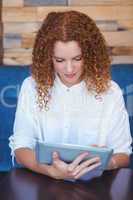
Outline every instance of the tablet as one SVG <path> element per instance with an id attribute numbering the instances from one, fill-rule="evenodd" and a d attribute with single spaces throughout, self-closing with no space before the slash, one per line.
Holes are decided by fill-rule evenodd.
<path id="1" fill-rule="evenodd" d="M 62 160 L 68 163 L 72 162 L 78 155 L 82 153 L 87 151 L 90 154 L 83 160 L 86 160 L 96 156 L 99 156 L 101 160 L 101 164 L 100 167 L 102 170 L 106 169 L 107 166 L 110 158 L 113 152 L 113 150 L 108 148 L 88 146 L 76 145 L 70 144 L 46 143 L 41 142 L 37 142 L 36 145 L 35 151 L 37 160 L 39 163 L 50 164 L 52 163 L 52 153 L 54 152 L 58 152 L 61 160 Z"/>

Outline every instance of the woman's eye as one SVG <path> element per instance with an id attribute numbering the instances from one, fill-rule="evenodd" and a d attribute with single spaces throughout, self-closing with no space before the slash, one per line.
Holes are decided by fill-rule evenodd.
<path id="1" fill-rule="evenodd" d="M 76 61 L 81 61 L 82 58 L 80 56 L 79 58 L 75 58 Z"/>
<path id="2" fill-rule="evenodd" d="M 56 60 L 56 62 L 63 62 L 63 60 Z"/>

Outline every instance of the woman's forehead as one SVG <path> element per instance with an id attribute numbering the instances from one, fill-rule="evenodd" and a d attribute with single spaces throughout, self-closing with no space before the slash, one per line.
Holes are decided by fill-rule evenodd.
<path id="1" fill-rule="evenodd" d="M 81 53 L 81 47 L 80 49 L 79 45 L 77 41 L 69 41 L 67 42 L 57 41 L 54 46 L 54 55 L 57 57 L 61 57 L 67 55 L 71 55 L 73 57 L 80 55 L 81 55 L 82 51 Z"/>

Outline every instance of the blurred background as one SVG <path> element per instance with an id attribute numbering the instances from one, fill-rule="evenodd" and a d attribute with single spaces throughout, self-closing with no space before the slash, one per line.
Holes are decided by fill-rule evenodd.
<path id="1" fill-rule="evenodd" d="M 46 15 L 49 11 L 64 10 L 77 10 L 85 13 L 94 19 L 96 23 L 102 32 L 107 42 L 109 49 L 110 53 L 113 57 L 112 63 L 133 63 L 133 0 L 69 0 L 0 0 L 0 60 L 0 64 L 11 65 L 26 65 L 31 63 L 31 54 L 35 36 L 38 29 L 42 21 Z"/>

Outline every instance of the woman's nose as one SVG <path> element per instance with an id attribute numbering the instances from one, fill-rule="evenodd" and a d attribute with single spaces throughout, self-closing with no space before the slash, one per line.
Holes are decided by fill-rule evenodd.
<path id="1" fill-rule="evenodd" d="M 71 61 L 69 62 L 67 62 L 66 67 L 66 71 L 67 73 L 71 73 L 73 70 L 73 65 Z"/>

